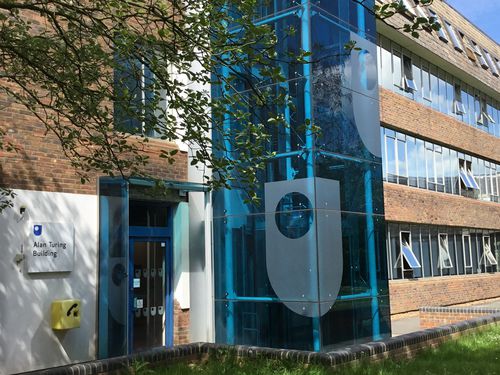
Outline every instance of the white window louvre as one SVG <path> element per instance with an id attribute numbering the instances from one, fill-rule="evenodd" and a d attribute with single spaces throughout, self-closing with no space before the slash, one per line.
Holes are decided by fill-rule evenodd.
<path id="1" fill-rule="evenodd" d="M 488 52 L 488 51 L 483 48 L 485 59 L 486 57 L 486 61 L 491 70 L 492 74 L 498 77 L 499 76 L 499 72 L 497 68 L 495 63 L 492 58 Z"/>
<path id="2" fill-rule="evenodd" d="M 497 260 L 496 260 L 494 255 L 491 250 L 490 241 L 490 237 L 488 236 L 484 236 L 483 239 L 483 255 L 481 258 L 480 264 L 485 264 L 483 265 L 490 266 L 497 265 Z"/>
<path id="3" fill-rule="evenodd" d="M 460 52 L 463 52 L 463 46 L 455 31 L 453 27 L 449 22 L 445 21 L 444 22 L 446 28 L 451 39 L 455 49 Z"/>
<path id="4" fill-rule="evenodd" d="M 478 99 L 480 103 L 480 112 L 478 116 L 477 123 L 484 126 L 488 126 L 489 123 L 494 124 L 495 122 L 494 120 L 488 112 L 486 100 L 483 98 L 479 99 Z"/>
<path id="5" fill-rule="evenodd" d="M 480 64 L 484 69 L 488 69 L 489 67 L 478 45 L 472 40 L 470 40 L 474 53 L 475 53 Z"/>
<path id="6" fill-rule="evenodd" d="M 414 5 L 412 0 L 402 0 L 403 4 L 405 7 L 408 13 L 413 16 L 416 17 L 417 15 L 415 8 L 415 5 Z"/>
<path id="7" fill-rule="evenodd" d="M 416 5 L 415 10 L 416 8 L 416 12 L 418 16 L 419 17 L 424 18 L 428 18 L 429 16 L 425 10 L 419 5 Z"/>
<path id="8" fill-rule="evenodd" d="M 448 247 L 448 235 L 446 234 L 439 234 L 439 268 L 441 269 L 445 269 L 452 268 L 453 266 L 449 252 Z"/>
<path id="9" fill-rule="evenodd" d="M 449 40 L 442 22 L 441 21 L 439 17 L 433 10 L 429 9 L 429 11 L 432 17 L 436 18 L 437 22 L 438 23 L 442 26 L 440 28 L 438 31 L 438 37 L 444 42 L 448 43 Z"/>
<path id="10" fill-rule="evenodd" d="M 454 112 L 459 115 L 463 115 L 466 114 L 466 110 L 464 105 L 462 101 L 461 88 L 459 84 L 455 84 L 454 89 Z"/>

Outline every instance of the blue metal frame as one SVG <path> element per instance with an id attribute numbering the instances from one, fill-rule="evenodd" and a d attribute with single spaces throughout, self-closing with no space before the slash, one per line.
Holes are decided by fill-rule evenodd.
<path id="1" fill-rule="evenodd" d="M 165 288 L 166 292 L 165 299 L 165 345 L 168 347 L 173 346 L 174 323 L 173 314 L 174 303 L 173 298 L 173 258 L 172 235 L 172 213 L 169 207 L 168 222 L 166 227 L 147 227 L 131 226 L 129 229 L 129 275 L 133 275 L 134 244 L 136 241 L 145 242 L 166 242 L 165 253 Z M 133 351 L 132 345 L 133 341 L 133 299 L 129 294 L 128 303 L 129 307 L 128 326 L 128 330 L 129 354 Z M 129 277 L 129 290 L 133 291 L 133 277 Z"/>

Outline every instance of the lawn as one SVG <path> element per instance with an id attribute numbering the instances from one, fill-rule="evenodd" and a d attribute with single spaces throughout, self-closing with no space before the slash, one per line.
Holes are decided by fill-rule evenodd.
<path id="1" fill-rule="evenodd" d="M 322 375 L 334 374 L 357 375 L 409 375 L 413 374 L 424 375 L 428 374 L 451 375 L 458 375 L 462 374 L 475 375 L 500 374 L 500 324 L 479 333 L 465 336 L 457 340 L 447 342 L 436 349 L 429 349 L 422 352 L 414 360 L 397 361 L 387 360 L 374 364 L 364 363 L 355 367 L 345 367 L 336 369 L 320 366 L 303 366 L 296 363 L 273 360 L 255 359 L 240 360 L 227 355 L 220 355 L 212 358 L 203 364 L 177 364 L 170 367 L 144 372 L 153 375 L 194 375 L 198 374 L 217 375 Z"/>

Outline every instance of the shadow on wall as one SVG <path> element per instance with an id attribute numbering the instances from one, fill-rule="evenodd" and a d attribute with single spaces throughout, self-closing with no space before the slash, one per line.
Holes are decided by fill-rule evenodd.
<path id="1" fill-rule="evenodd" d="M 0 297 L 0 374 L 8 374 L 87 360 L 95 357 L 97 279 L 98 261 L 97 255 L 98 241 L 98 203 L 97 196 L 20 190 L 15 190 L 17 196 L 14 201 L 14 207 L 4 210 L 0 215 Z M 28 238 L 34 222 L 59 222 L 74 226 L 74 267 L 72 272 L 56 273 L 27 273 L 27 259 L 18 261 L 26 246 Z M 51 302 L 56 299 L 81 299 L 81 328 L 64 331 L 55 331 L 51 329 L 50 314 Z M 21 206 L 26 207 L 25 215 L 19 214 Z"/>

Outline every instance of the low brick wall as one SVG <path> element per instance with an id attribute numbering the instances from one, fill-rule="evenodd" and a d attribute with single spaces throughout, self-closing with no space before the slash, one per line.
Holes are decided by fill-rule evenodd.
<path id="1" fill-rule="evenodd" d="M 500 325 L 500 313 L 497 314 L 403 335 L 380 341 L 350 346 L 330 352 L 319 353 L 315 352 L 245 346 L 229 346 L 206 343 L 198 343 L 178 346 L 171 348 L 158 348 L 144 352 L 126 356 L 71 365 L 26 373 L 33 375 L 83 375 L 127 373 L 129 366 L 136 361 L 145 361 L 157 366 L 170 364 L 181 361 L 200 361 L 216 351 L 223 350 L 234 351 L 239 357 L 256 358 L 262 358 L 293 361 L 302 364 L 319 364 L 332 367 L 352 364 L 362 360 L 378 361 L 387 358 L 401 359 L 410 358 L 423 349 L 437 346 L 444 342 L 485 328 L 491 325 Z"/>
<path id="2" fill-rule="evenodd" d="M 420 326 L 421 329 L 433 328 L 439 326 L 446 325 L 487 315 L 500 314 L 500 309 L 496 309 L 476 307 L 424 307 L 419 310 Z"/>
<path id="3" fill-rule="evenodd" d="M 391 315 L 395 315 L 414 311 L 418 312 L 421 307 L 432 306 L 448 306 L 468 303 L 496 298 L 500 297 L 500 273 L 486 274 L 434 277 L 430 278 L 403 280 L 392 280 L 389 282 Z"/>

